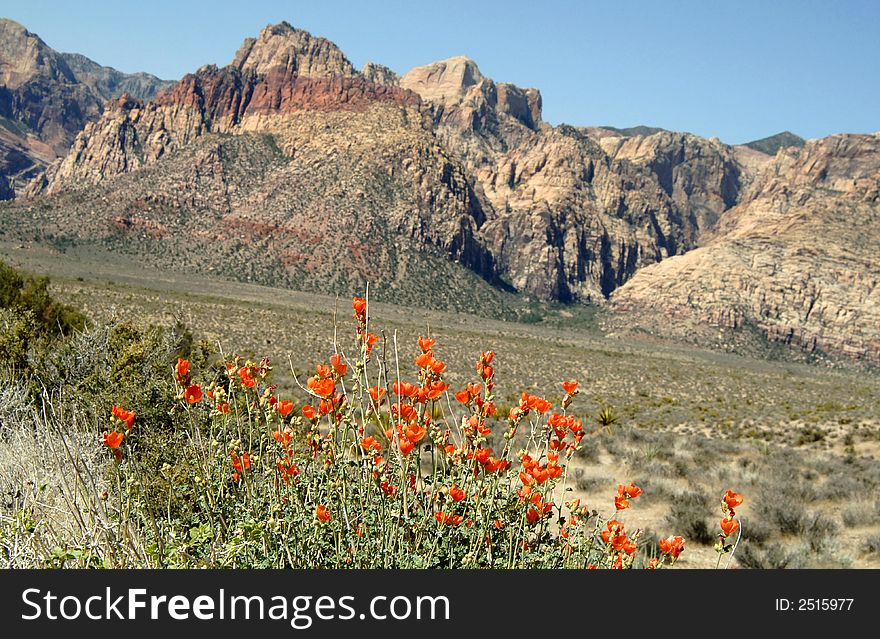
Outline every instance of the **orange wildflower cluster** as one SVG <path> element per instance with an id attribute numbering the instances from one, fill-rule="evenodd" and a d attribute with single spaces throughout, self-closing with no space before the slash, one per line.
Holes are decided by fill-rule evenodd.
<path id="1" fill-rule="evenodd" d="M 203 397 L 203 393 L 199 384 L 193 384 L 190 372 L 190 361 L 179 357 L 175 369 L 175 373 L 176 379 L 182 390 L 178 397 L 190 405 L 195 404 L 201 401 Z"/>
<path id="2" fill-rule="evenodd" d="M 229 454 L 231 459 L 232 466 L 234 470 L 232 476 L 233 482 L 239 482 L 243 476 L 251 467 L 252 462 L 249 453 L 246 451 L 239 455 L 235 450 L 230 450 Z"/>
<path id="3" fill-rule="evenodd" d="M 367 331 L 367 324 L 368 304 L 366 300 L 362 298 L 354 298 L 353 302 L 354 316 L 357 321 L 357 337 L 358 341 L 362 346 L 365 355 L 369 355 L 374 345 L 379 341 L 379 336 Z"/>
<path id="4" fill-rule="evenodd" d="M 722 547 L 726 538 L 738 530 L 740 526 L 739 521 L 735 519 L 736 514 L 734 509 L 739 507 L 745 501 L 743 496 L 728 489 L 722 498 L 721 503 L 722 511 L 725 516 L 721 519 L 720 524 L 721 532 L 720 539 Z"/>
<path id="5" fill-rule="evenodd" d="M 312 526 L 313 540 L 332 561 L 356 563 L 375 550 L 374 539 L 352 543 L 352 538 L 368 536 L 380 517 L 397 517 L 400 525 L 374 527 L 401 549 L 408 546 L 434 561 L 494 567 L 523 561 L 556 565 L 632 568 L 642 532 L 626 533 L 622 514 L 644 491 L 632 482 L 618 485 L 614 501 L 617 519 L 607 520 L 575 499 L 557 504 L 553 495 L 566 492 L 565 471 L 586 434 L 583 421 L 566 412 L 580 391 L 578 380 L 562 381 L 563 399 L 556 405 L 545 397 L 524 392 L 507 415 L 500 414 L 495 399 L 494 351 L 480 352 L 475 367 L 477 375 L 453 394 L 457 402 L 452 415 L 444 410 L 448 403 L 447 364 L 437 356 L 437 339 L 420 335 L 415 363 L 417 379 L 392 381 L 384 357 L 368 365 L 370 352 L 378 338 L 368 331 L 369 311 L 366 299 L 353 300 L 360 357 L 349 360 L 338 352 L 317 366 L 304 385 L 312 399 L 302 407 L 278 395 L 268 376 L 271 369 L 266 358 L 258 364 L 237 357 L 226 363 L 225 375 L 203 389 L 214 408 L 211 417 L 234 410 L 237 418 L 223 421 L 224 429 L 212 428 L 211 439 L 229 438 L 217 447 L 222 477 L 237 484 L 247 479 L 247 489 L 226 491 L 231 498 L 243 500 L 267 495 L 279 501 L 259 501 L 260 507 L 271 505 L 272 520 L 295 526 L 305 521 Z M 195 382 L 189 361 L 180 357 L 174 369 L 178 403 L 193 419 L 207 415 L 202 386 Z M 112 415 L 123 427 L 104 433 L 104 445 L 121 458 L 120 448 L 135 419 L 134 412 L 113 406 Z M 660 556 L 647 563 L 650 569 L 676 562 L 686 544 L 680 535 L 659 540 Z M 722 539 L 739 528 L 734 511 L 744 500 L 729 490 L 723 500 Z M 430 453 L 432 469 L 428 474 L 420 449 Z M 504 430 L 493 452 L 493 428 Z M 233 503 L 223 516 L 236 517 Z M 516 437 L 519 426 L 527 429 L 526 437 Z M 420 534 L 419 525 L 429 527 L 429 535 Z"/>
<path id="6" fill-rule="evenodd" d="M 133 411 L 129 411 L 114 405 L 111 409 L 111 415 L 120 421 L 123 426 L 128 430 L 132 429 L 136 413 Z"/>
<path id="7" fill-rule="evenodd" d="M 566 456 L 570 459 L 580 444 L 584 436 L 583 423 L 570 415 L 561 415 L 554 412 L 548 418 L 547 423 L 553 430 L 553 436 L 548 443 L 551 450 L 556 451 L 565 450 Z M 568 434 L 572 434 L 572 440 L 568 442 L 565 441 Z"/>
<path id="8" fill-rule="evenodd" d="M 629 508 L 630 504 L 628 500 L 636 498 L 642 494 L 642 489 L 631 482 L 625 486 L 622 484 L 618 486 L 618 493 L 614 499 L 615 506 L 618 511 Z"/>
<path id="9" fill-rule="evenodd" d="M 339 354 L 335 354 L 330 357 L 330 363 L 316 366 L 316 374 L 307 380 L 307 388 L 320 399 L 317 411 L 318 416 L 323 416 L 336 412 L 341 407 L 345 400 L 345 396 L 337 390 L 336 385 L 346 374 L 348 367 L 343 361 Z M 304 416 L 311 421 L 315 418 L 314 407 L 303 407 L 302 411 Z M 342 418 L 338 414 L 337 421 Z"/>
<path id="10" fill-rule="evenodd" d="M 625 568 L 631 566 L 638 548 L 637 544 L 637 540 L 641 533 L 638 529 L 631 539 L 627 534 L 623 523 L 614 519 L 607 521 L 605 530 L 601 531 L 601 536 L 606 545 L 606 549 L 612 561 L 612 568 L 619 569 Z"/>
<path id="11" fill-rule="evenodd" d="M 112 450 L 115 458 L 119 462 L 122 458 L 122 453 L 120 447 L 124 440 L 127 432 L 130 432 L 133 426 L 136 415 L 135 411 L 130 411 L 115 405 L 111 409 L 111 422 L 113 425 L 113 430 L 104 432 L 102 436 L 103 443 L 108 449 Z M 117 430 L 120 427 L 125 430 Z"/>
<path id="12" fill-rule="evenodd" d="M 670 556 L 673 564 L 683 551 L 685 544 L 685 540 L 680 536 L 671 536 L 667 538 L 660 540 L 658 545 L 662 554 Z"/>

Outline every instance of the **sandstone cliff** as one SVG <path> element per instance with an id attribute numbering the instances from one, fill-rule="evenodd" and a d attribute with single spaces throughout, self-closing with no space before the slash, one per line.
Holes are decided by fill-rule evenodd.
<path id="1" fill-rule="evenodd" d="M 743 196 L 742 201 L 724 216 L 703 247 L 640 271 L 629 283 L 613 295 L 613 307 L 619 311 L 648 310 L 666 324 L 687 330 L 696 322 L 739 328 L 753 325 L 772 340 L 790 343 L 808 351 L 822 351 L 880 361 L 880 262 L 877 257 L 880 234 L 880 134 L 868 135 L 839 135 L 809 142 L 801 149 L 793 147 L 780 151 Z"/>

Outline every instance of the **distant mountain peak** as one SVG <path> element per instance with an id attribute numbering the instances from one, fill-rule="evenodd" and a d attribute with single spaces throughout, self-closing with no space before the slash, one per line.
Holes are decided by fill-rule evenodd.
<path id="1" fill-rule="evenodd" d="M 771 156 L 776 154 L 779 149 L 789 147 L 803 147 L 806 141 L 804 139 L 789 131 L 784 131 L 771 136 L 745 143 L 743 146 L 753 149 Z"/>

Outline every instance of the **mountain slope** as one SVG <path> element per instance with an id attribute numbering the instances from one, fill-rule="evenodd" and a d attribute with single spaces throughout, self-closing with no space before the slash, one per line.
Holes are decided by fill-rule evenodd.
<path id="1" fill-rule="evenodd" d="M 147 74 L 126 75 L 107 67 L 103 67 L 80 55 L 58 53 L 49 47 L 39 37 L 13 21 L 0 17 L 0 199 L 9 199 L 24 189 L 26 184 L 55 158 L 66 154 L 72 141 L 88 122 L 98 117 L 107 98 L 129 91 L 147 97 L 169 84 Z"/>
<path id="2" fill-rule="evenodd" d="M 647 310 L 669 326 L 677 324 L 687 331 L 692 321 L 736 328 L 753 325 L 772 340 L 793 344 L 806 350 L 841 354 L 880 362 L 880 263 L 877 244 L 880 237 L 880 134 L 870 135 L 840 135 L 809 142 L 802 149 L 784 148 L 744 196 L 743 201 L 724 217 L 705 246 L 641 271 L 613 296 L 613 307 L 619 311 Z"/>

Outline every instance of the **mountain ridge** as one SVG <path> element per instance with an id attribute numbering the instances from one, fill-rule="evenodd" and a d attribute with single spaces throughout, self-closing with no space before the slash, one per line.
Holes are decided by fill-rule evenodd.
<path id="1" fill-rule="evenodd" d="M 371 280 L 406 302 L 474 309 L 468 296 L 499 305 L 498 289 L 539 300 L 609 305 L 610 312 L 684 316 L 705 325 L 756 326 L 772 341 L 878 359 L 870 277 L 878 234 L 872 234 L 879 158 L 870 136 L 833 136 L 799 146 L 783 135 L 774 156 L 756 148 L 663 129 L 553 126 L 543 120 L 541 92 L 485 77 L 475 62 L 461 55 L 417 67 L 402 75 L 373 62 L 357 70 L 333 42 L 280 22 L 245 40 L 226 67 L 205 66 L 148 100 L 125 95 L 110 100 L 100 116 L 85 123 L 68 152 L 30 182 L 21 201 L 0 211 L 5 231 L 23 237 L 52 235 L 54 242 L 96 242 L 172 268 L 183 268 L 168 256 L 186 253 L 185 266 L 263 283 L 312 290 L 325 285 L 352 294 Z M 867 246 L 848 265 L 858 272 L 848 288 L 826 281 L 819 306 L 814 302 L 808 319 L 789 311 L 805 303 L 801 296 L 774 292 L 784 279 L 793 292 L 813 266 L 822 281 L 846 276 L 834 260 L 856 239 Z M 763 249 L 769 273 L 798 273 L 778 280 L 750 276 Z M 774 244 L 764 234 L 745 231 L 763 224 L 792 240 Z M 466 290 L 445 292 L 426 302 L 431 281 L 436 289 L 467 281 Z M 776 295 L 776 319 L 768 321 L 763 303 Z M 862 226 L 843 223 L 852 214 L 861 215 Z M 836 232 L 818 245 L 811 234 Z M 719 277 L 693 277 L 714 267 Z M 316 223 L 320 234 L 305 232 Z"/>

